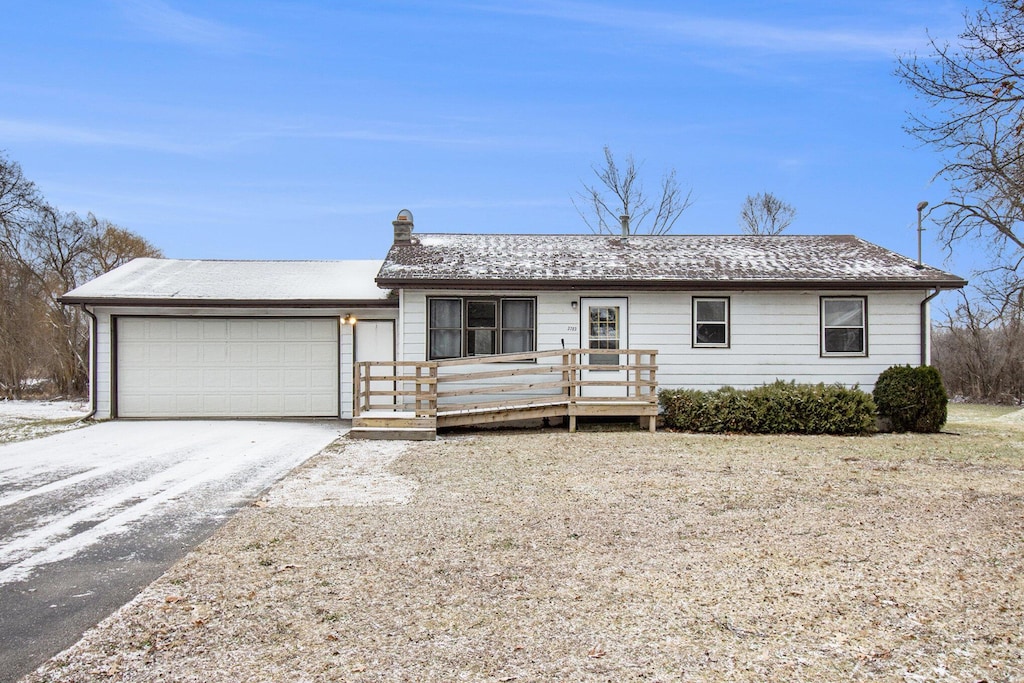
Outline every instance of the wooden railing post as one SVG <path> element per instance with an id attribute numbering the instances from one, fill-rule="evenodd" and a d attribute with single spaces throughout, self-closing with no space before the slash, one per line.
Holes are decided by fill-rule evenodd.
<path id="1" fill-rule="evenodd" d="M 428 407 L 431 416 L 436 417 L 438 408 L 438 388 L 440 382 L 437 363 L 433 363 L 430 367 L 430 371 L 429 375 L 431 380 L 429 387 L 430 397 Z"/>
<path id="2" fill-rule="evenodd" d="M 414 411 L 417 417 L 422 417 L 423 415 L 422 409 L 423 395 L 422 375 L 423 367 L 418 364 L 415 368 L 414 402 Z"/>
<path id="3" fill-rule="evenodd" d="M 361 364 L 357 362 L 353 366 L 353 388 L 354 392 L 353 397 L 353 417 L 359 417 L 361 410 L 361 394 L 359 378 L 361 368 Z"/>

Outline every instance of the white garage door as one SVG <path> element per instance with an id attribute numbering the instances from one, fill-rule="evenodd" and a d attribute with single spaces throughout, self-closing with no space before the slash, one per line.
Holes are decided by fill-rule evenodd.
<path id="1" fill-rule="evenodd" d="M 339 415 L 339 320 L 332 318 L 162 318 L 120 317 L 116 323 L 116 381 L 117 415 L 121 417 L 322 417 Z"/>

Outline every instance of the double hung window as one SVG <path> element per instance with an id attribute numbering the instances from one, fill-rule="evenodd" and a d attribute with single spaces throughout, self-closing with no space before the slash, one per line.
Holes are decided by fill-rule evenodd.
<path id="1" fill-rule="evenodd" d="M 730 344 L 730 301 L 728 297 L 702 298 L 694 297 L 693 302 L 693 314 L 692 347 L 709 347 L 728 348 Z"/>
<path id="2" fill-rule="evenodd" d="M 428 360 L 435 360 L 468 356 L 526 352 L 535 350 L 535 300 L 531 298 L 445 297 L 428 298 Z"/>
<path id="3" fill-rule="evenodd" d="M 821 297 L 821 352 L 823 356 L 867 356 L 867 332 L 866 297 Z"/>

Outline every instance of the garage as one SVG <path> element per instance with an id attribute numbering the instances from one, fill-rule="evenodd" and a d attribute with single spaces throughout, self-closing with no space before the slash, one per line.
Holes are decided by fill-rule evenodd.
<path id="1" fill-rule="evenodd" d="M 114 380 L 115 414 L 120 417 L 335 417 L 339 416 L 339 319 L 335 317 L 170 317 L 114 316 L 115 375 Z"/>

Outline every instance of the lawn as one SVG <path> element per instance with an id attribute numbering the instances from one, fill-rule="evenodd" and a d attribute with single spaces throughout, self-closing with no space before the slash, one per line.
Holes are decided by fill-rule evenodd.
<path id="1" fill-rule="evenodd" d="M 950 434 L 859 437 L 749 437 L 635 432 L 498 432 L 399 446 L 340 441 L 236 518 L 132 602 L 28 681 L 325 681 L 1023 681 L 1024 665 L 1024 422 L 1007 410 L 951 406 Z"/>

